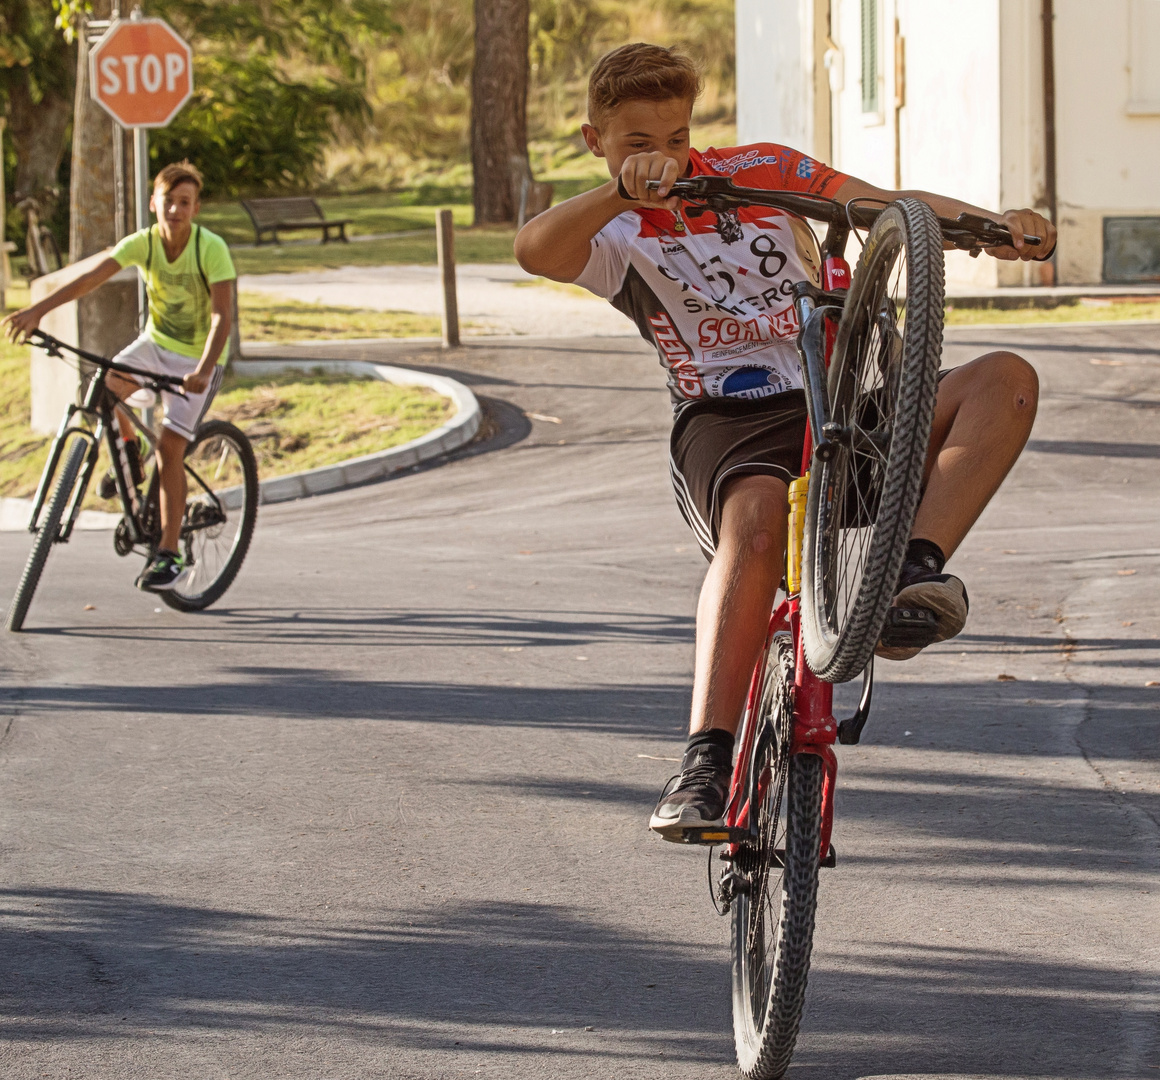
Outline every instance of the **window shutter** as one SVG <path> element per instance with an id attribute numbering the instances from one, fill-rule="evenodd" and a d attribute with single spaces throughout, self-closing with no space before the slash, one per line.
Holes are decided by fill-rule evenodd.
<path id="1" fill-rule="evenodd" d="M 862 111 L 867 114 L 880 112 L 878 78 L 878 0 L 861 0 L 861 61 Z"/>

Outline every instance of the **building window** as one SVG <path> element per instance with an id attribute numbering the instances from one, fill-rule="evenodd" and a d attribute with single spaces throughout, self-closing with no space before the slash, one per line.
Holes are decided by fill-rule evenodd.
<path id="1" fill-rule="evenodd" d="M 878 0 L 861 0 L 861 69 L 862 113 L 880 113 L 879 84 L 879 61 Z"/>
<path id="2" fill-rule="evenodd" d="M 1104 242 L 1103 281 L 1111 283 L 1160 283 L 1160 217 L 1105 217 L 1103 221 Z"/>

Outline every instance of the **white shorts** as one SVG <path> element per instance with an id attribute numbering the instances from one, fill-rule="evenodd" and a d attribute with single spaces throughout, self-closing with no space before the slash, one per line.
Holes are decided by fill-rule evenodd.
<path id="1" fill-rule="evenodd" d="M 192 440 L 203 416 L 220 386 L 224 373 L 221 364 L 215 366 L 208 388 L 201 393 L 183 396 L 166 390 L 161 391 L 165 412 L 163 424 L 188 440 Z M 141 336 L 117 355 L 113 360 L 147 372 L 180 378 L 194 371 L 200 361 L 160 347 L 145 336 Z M 143 378 L 125 374 L 129 378 L 143 384 Z"/>

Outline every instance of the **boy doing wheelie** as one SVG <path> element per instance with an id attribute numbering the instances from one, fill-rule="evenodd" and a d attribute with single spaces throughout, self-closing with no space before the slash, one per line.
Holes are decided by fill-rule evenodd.
<path id="1" fill-rule="evenodd" d="M 1045 258 L 1054 249 L 1055 228 L 1031 209 L 997 214 L 928 191 L 884 191 L 783 146 L 767 144 L 699 151 L 690 147 L 690 118 L 701 84 L 691 61 L 669 49 L 634 43 L 602 57 L 590 77 L 585 141 L 593 154 L 606 159 L 612 181 L 551 208 L 524 226 L 516 240 L 516 256 L 527 271 L 556 280 L 581 284 L 632 318 L 666 367 L 675 412 L 670 464 L 678 504 L 710 563 L 698 604 L 691 730 L 678 781 L 663 792 L 649 826 L 670 841 L 721 822 L 728 793 L 734 736 L 785 564 L 788 483 L 799 475 L 807 417 L 795 339 L 799 329 L 792 301 L 792 283 L 819 278 L 816 247 L 805 225 L 789 215 L 758 208 L 694 217 L 668 192 L 677 178 L 723 174 L 742 187 L 807 192 L 845 202 L 864 198 L 883 205 L 905 196 L 921 200 L 946 219 L 965 212 L 991 219 L 1009 228 L 1015 245 L 990 250 L 999 259 Z M 1014 463 L 1028 438 L 1036 411 L 1038 382 L 1032 366 L 1011 352 L 996 350 L 948 372 L 940 381 L 922 497 L 894 600 L 895 607 L 933 612 L 925 637 L 883 635 L 877 655 L 900 661 L 963 630 L 968 607 L 965 585 L 943 568 Z M 1043 238 L 1035 248 L 1024 242 L 1024 235 Z"/>
<path id="2" fill-rule="evenodd" d="M 178 546 L 187 493 L 187 481 L 183 461 L 187 446 L 220 385 L 223 369 L 219 364 L 231 330 L 231 285 L 236 274 L 225 240 L 193 222 L 200 208 L 201 175 L 195 166 L 185 161 L 165 166 L 156 177 L 150 206 L 157 218 L 156 224 L 125 237 L 91 270 L 35 304 L 9 315 L 3 322 L 12 341 L 26 337 L 50 310 L 93 291 L 125 267 L 135 265 L 145 278 L 150 317 L 141 336 L 115 357 L 115 361 L 146 371 L 181 378 L 185 394 L 162 392 L 165 414 L 157 450 L 160 480 L 161 541 L 157 553 L 136 582 L 140 589 L 161 592 L 177 587 L 186 569 Z M 140 473 L 138 445 L 129 419 L 119 418 L 131 467 Z M 124 400 L 141 388 L 131 377 L 110 372 L 107 385 Z"/>

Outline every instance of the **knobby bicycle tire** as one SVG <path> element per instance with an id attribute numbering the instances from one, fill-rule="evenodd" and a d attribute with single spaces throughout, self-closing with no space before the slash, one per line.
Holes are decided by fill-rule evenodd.
<path id="1" fill-rule="evenodd" d="M 73 438 L 63 459 L 63 466 L 48 502 L 42 512 L 38 530 L 6 619 L 6 628 L 14 633 L 21 630 L 52 546 L 58 536 L 62 519 L 86 456 L 88 445 L 82 437 Z"/>
<path id="2" fill-rule="evenodd" d="M 187 612 L 204 609 L 218 600 L 235 580 L 248 551 L 256 520 L 259 497 L 259 481 L 256 461 L 249 439 L 234 425 L 222 420 L 212 420 L 201 425 L 187 448 L 185 460 L 190 483 L 182 532 L 182 543 L 189 570 L 186 579 L 178 587 L 158 594 L 171 608 Z M 213 503 L 206 496 L 205 484 L 217 493 L 222 488 L 232 489 L 231 497 L 220 499 L 227 504 L 225 521 L 209 529 L 191 528 L 195 514 L 208 511 Z M 223 547 L 223 557 L 211 560 L 207 540 L 215 527 L 219 532 L 230 524 L 230 515 L 235 515 L 236 530 Z M 238 458 L 223 475 L 220 471 L 231 449 Z M 201 463 L 212 469 L 221 447 L 223 451 L 217 464 L 218 475 L 209 472 Z"/>
<path id="3" fill-rule="evenodd" d="M 757 845 L 741 844 L 734 865 L 746 883 L 733 900 L 731 936 L 734 1034 L 739 1069 L 746 1080 L 776 1080 L 784 1075 L 795 1048 L 805 997 L 816 911 L 821 837 L 821 803 L 825 764 L 815 754 L 788 755 L 792 726 L 792 644 L 787 640 L 771 649 L 767 682 L 773 681 L 763 699 L 773 738 L 756 740 L 750 769 L 766 777 L 757 809 L 760 839 Z"/>
<path id="4" fill-rule="evenodd" d="M 828 378 L 831 416 L 843 434 L 831 459 L 814 465 L 807 500 L 801 591 L 805 656 L 813 672 L 829 682 L 845 682 L 858 676 L 872 657 L 894 595 L 920 497 L 936 397 L 943 325 L 944 273 L 941 232 L 936 215 L 924 202 L 904 198 L 885 208 L 871 229 L 855 271 L 838 330 Z M 905 268 L 905 305 L 890 288 L 900 289 Z"/>

